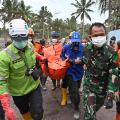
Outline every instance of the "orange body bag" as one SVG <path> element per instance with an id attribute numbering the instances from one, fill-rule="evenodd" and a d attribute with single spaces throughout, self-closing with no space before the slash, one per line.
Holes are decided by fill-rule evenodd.
<path id="1" fill-rule="evenodd" d="M 48 77 L 48 74 L 50 78 L 54 80 L 58 80 L 63 79 L 66 73 L 68 67 L 66 63 L 66 61 L 62 61 L 60 57 L 60 55 L 62 50 L 62 46 L 59 42 L 58 44 L 52 45 L 43 49 L 44 53 L 44 55 L 48 60 L 48 66 L 47 68 L 45 64 L 40 65 L 42 66 L 43 73 L 44 72 Z"/>

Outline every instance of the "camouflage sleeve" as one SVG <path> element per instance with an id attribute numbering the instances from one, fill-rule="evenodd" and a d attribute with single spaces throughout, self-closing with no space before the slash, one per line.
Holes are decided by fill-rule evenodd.
<path id="1" fill-rule="evenodd" d="M 82 60 L 83 64 L 87 64 L 88 62 L 88 57 L 89 59 L 88 55 L 89 57 L 89 52 L 92 48 L 92 44 L 90 43 L 88 43 L 84 46 L 83 51 L 84 54 Z"/>
<path id="2" fill-rule="evenodd" d="M 117 63 L 118 57 L 117 53 L 115 52 L 113 56 L 111 57 L 110 62 L 109 70 L 109 74 L 108 81 L 109 79 L 108 86 L 108 91 L 109 91 L 113 92 L 118 90 L 118 88 L 115 84 L 115 82 L 118 78 L 118 67 Z"/>

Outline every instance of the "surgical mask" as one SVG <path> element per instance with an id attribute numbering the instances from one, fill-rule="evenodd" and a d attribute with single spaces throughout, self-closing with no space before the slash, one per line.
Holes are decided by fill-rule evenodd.
<path id="1" fill-rule="evenodd" d="M 27 40 L 23 40 L 19 41 L 13 40 L 13 44 L 16 48 L 21 49 L 25 48 L 27 45 L 28 41 Z"/>
<path id="2" fill-rule="evenodd" d="M 59 40 L 56 39 L 52 39 L 52 42 L 55 43 Z"/>
<path id="3" fill-rule="evenodd" d="M 107 36 L 100 36 L 96 37 L 92 37 L 92 43 L 98 47 L 101 47 L 107 42 L 106 37 Z"/>

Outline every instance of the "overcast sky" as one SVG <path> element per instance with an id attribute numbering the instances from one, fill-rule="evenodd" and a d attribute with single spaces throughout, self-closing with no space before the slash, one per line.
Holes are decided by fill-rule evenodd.
<path id="1" fill-rule="evenodd" d="M 54 15 L 54 18 L 60 18 L 65 19 L 69 17 L 70 17 L 71 13 L 75 12 L 76 11 L 75 7 L 71 5 L 71 3 L 75 3 L 75 0 L 24 0 L 26 5 L 28 5 L 32 6 L 32 9 L 37 12 L 38 11 L 40 10 L 41 6 L 47 6 L 49 11 L 53 13 L 52 14 Z M 108 16 L 107 14 L 105 15 L 100 16 L 100 14 L 98 10 L 98 4 L 94 4 L 96 5 L 92 5 L 94 6 L 90 8 L 95 11 L 93 12 L 95 13 L 90 13 L 90 15 L 92 19 L 92 21 L 90 22 L 89 20 L 85 19 L 85 21 L 86 23 L 101 22 L 103 23 Z M 80 18 L 78 18 L 79 23 L 80 22 Z"/>
<path id="2" fill-rule="evenodd" d="M 70 18 L 71 17 L 71 13 L 75 12 L 76 10 L 76 8 L 75 7 L 71 5 L 71 3 L 75 3 L 75 0 L 24 0 L 24 1 L 26 5 L 30 5 L 31 6 L 33 11 L 36 12 L 38 12 L 41 8 L 43 6 L 47 6 L 48 9 L 53 15 L 54 16 L 53 19 L 58 18 L 62 18 L 64 21 L 66 18 Z M 91 9 L 95 11 L 92 13 L 90 13 L 90 15 L 92 19 L 92 21 L 89 21 L 89 20 L 85 18 L 85 23 L 86 23 L 102 22 L 103 23 L 108 16 L 108 14 L 100 16 L 100 14 L 98 10 L 98 4 L 96 4 L 92 6 Z M 78 23 L 82 22 L 80 20 L 80 18 L 77 19 Z M 1 27 L 1 23 L 0 25 Z"/>

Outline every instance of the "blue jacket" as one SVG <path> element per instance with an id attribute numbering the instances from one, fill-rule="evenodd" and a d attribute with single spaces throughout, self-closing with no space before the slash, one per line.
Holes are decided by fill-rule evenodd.
<path id="1" fill-rule="evenodd" d="M 84 49 L 83 51 L 84 48 L 82 44 L 80 44 L 79 49 L 78 51 L 74 51 L 72 48 L 72 45 L 71 44 L 68 44 L 64 45 L 64 46 L 62 50 L 61 56 L 62 60 L 64 60 L 68 58 L 68 59 L 72 59 L 73 60 L 82 58 L 84 55 L 84 51 L 83 53 Z M 67 75 L 71 75 L 74 81 L 78 81 L 82 79 L 84 71 L 83 66 L 84 65 L 79 64 L 76 64 L 72 65 L 69 69 L 68 67 Z"/>

